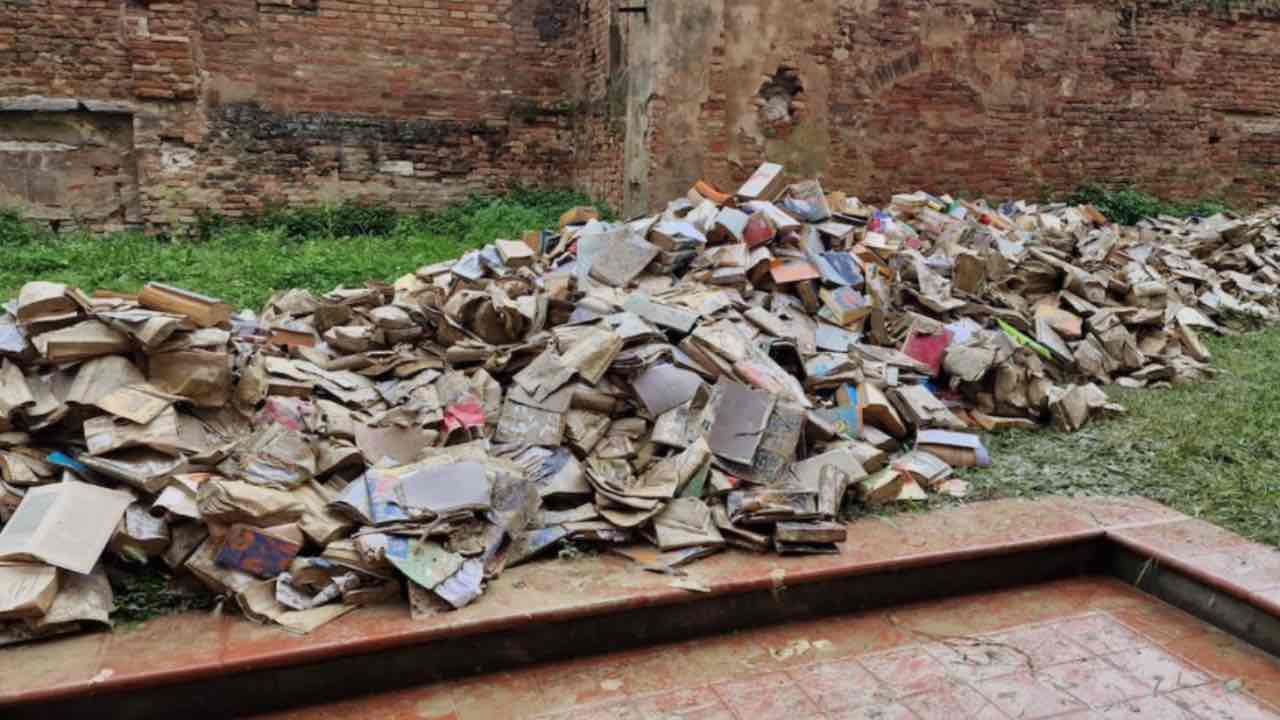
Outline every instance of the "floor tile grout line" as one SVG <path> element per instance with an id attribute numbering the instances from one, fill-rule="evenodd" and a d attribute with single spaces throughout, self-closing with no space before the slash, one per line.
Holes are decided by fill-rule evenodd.
<path id="1" fill-rule="evenodd" d="M 1148 647 L 1161 651 L 1203 673 L 1210 680 L 1199 685 L 1176 687 L 1163 691 L 1153 687 L 1152 696 L 1161 696 L 1182 690 L 1192 689 L 1214 682 L 1215 675 L 1172 652 L 1157 639 L 1146 634 L 1105 610 L 1084 613 L 1059 619 L 1026 623 L 970 636 L 980 644 L 983 637 L 1032 629 L 1047 628 L 1057 631 L 1054 626 L 1064 622 L 1096 616 L 1102 616 L 1140 638 L 1145 645 L 1103 653 L 1090 653 L 1086 658 L 1027 669 L 1026 672 L 1034 677 L 1042 670 L 1064 664 L 1097 658 L 1113 669 L 1134 680 L 1139 679 L 1130 672 L 1112 661 L 1108 657 Z M 922 649 L 928 653 L 929 646 L 937 643 L 910 643 L 873 652 L 816 660 L 772 671 L 781 673 L 793 684 L 797 686 L 803 696 L 816 707 L 826 710 L 794 674 L 798 670 L 835 662 L 852 661 L 864 670 L 884 688 L 893 689 L 862 662 L 863 658 L 910 649 Z M 976 687 L 976 683 L 961 678 L 948 671 L 948 680 L 972 690 L 998 712 L 1004 714 L 1002 710 Z M 898 704 L 929 691 L 900 695 L 895 690 L 893 696 Z M 722 693 L 713 686 L 707 686 L 722 700 L 721 704 L 738 718 L 738 713 L 722 699 Z M 1087 707 L 1100 709 L 1067 690 L 1058 688 Z M 982 681 L 993 680 L 1020 672 L 1014 671 L 981 679 Z M 1268 704 L 1248 693 L 1249 699 L 1270 708 Z M 631 701 L 654 693 L 627 695 Z M 1059 631 L 1058 636 L 1074 646 L 1080 647 Z M 758 648 L 768 653 L 768 648 L 762 643 L 756 643 Z M 1130 698 L 1121 702 L 1132 702 L 1135 698 Z"/>
<path id="2" fill-rule="evenodd" d="M 826 708 L 819 702 L 817 698 L 810 694 L 803 683 L 792 674 L 792 670 L 797 668 L 784 668 L 782 672 L 800 691 L 804 697 L 824 714 L 826 714 Z M 811 667 L 814 665 L 806 665 L 800 667 Z"/>
<path id="3" fill-rule="evenodd" d="M 1119 617 L 1115 620 L 1137 634 L 1146 638 L 1159 649 L 1167 654 L 1199 671 L 1211 680 L 1205 685 L 1226 681 L 1219 674 L 1208 669 L 1178 651 L 1172 644 L 1181 638 L 1176 639 L 1164 640 L 1149 636 L 1128 624 L 1123 622 Z M 1210 625 L 1209 627 L 1224 632 L 1214 626 Z M 1228 634 L 1228 637 L 1235 637 Z"/>
<path id="4" fill-rule="evenodd" d="M 1011 713 L 1005 712 L 998 702 L 985 692 L 979 685 L 1012 676 L 1008 675 L 999 678 L 991 678 L 980 683 L 973 683 L 969 686 L 982 697 L 999 712 L 1007 717 L 1012 717 Z M 1025 673 L 1035 679 L 1035 675 L 1031 672 Z M 1076 712 L 1079 710 L 1069 710 L 1065 712 Z"/>
<path id="5" fill-rule="evenodd" d="M 1141 639 L 1152 648 L 1159 650 L 1179 661 L 1185 663 L 1208 678 L 1207 682 L 1185 687 L 1176 687 L 1163 691 L 1152 691 L 1152 697 L 1165 697 L 1177 692 L 1206 687 L 1222 682 L 1219 676 L 1177 653 L 1158 639 L 1146 634 L 1105 610 L 1094 610 L 1089 612 L 1054 620 L 1026 624 L 996 631 L 1002 633 L 1031 628 L 1050 627 L 1057 631 L 1056 625 L 1095 616 L 1102 616 L 1116 623 Z M 1057 667 L 1073 662 L 1082 662 L 1092 659 L 1098 659 L 1134 680 L 1138 680 L 1132 673 L 1108 660 L 1107 656 L 1130 652 L 1139 648 L 1130 648 L 1104 653 L 1094 653 L 1059 631 L 1059 636 L 1088 653 L 1085 658 L 1019 671 L 997 675 L 977 682 L 970 682 L 953 676 L 952 679 L 973 689 L 1000 713 L 1007 715 L 978 685 L 984 682 L 1006 678 L 1024 671 L 1036 680 L 1043 669 Z M 1131 702 L 1140 698 L 1132 698 L 1099 708 L 1070 692 L 1055 685 L 1055 689 L 1064 692 L 1090 710 L 1094 711 Z M 1243 693 L 1248 699 L 1267 710 L 1280 716 L 1280 709 L 1246 689 Z M 1051 717 L 1061 717 L 1080 712 L 1080 710 L 1069 710 Z"/>
<path id="6" fill-rule="evenodd" d="M 1109 613 L 1097 610 L 1054 620 L 1033 622 L 1010 626 L 1002 629 L 965 637 L 974 639 L 978 645 L 982 644 L 980 639 L 991 635 L 1015 632 L 1019 630 L 1047 628 L 1055 631 L 1056 635 L 1085 653 L 1085 657 L 1046 665 L 1042 667 L 1034 665 L 974 681 L 958 676 L 946 667 L 944 662 L 929 651 L 929 646 L 941 643 L 912 643 L 879 651 L 850 656 L 845 659 L 854 661 L 875 680 L 892 693 L 899 705 L 905 700 L 933 691 L 925 690 L 904 695 L 888 683 L 884 681 L 863 662 L 863 658 L 917 648 L 923 650 L 934 659 L 944 665 L 944 671 L 949 681 L 972 690 L 981 697 L 999 713 L 1006 715 L 995 702 L 977 688 L 977 683 L 1000 679 L 1021 673 L 1026 673 L 1036 680 L 1043 682 L 1042 671 L 1046 669 L 1096 658 L 1101 659 L 1100 655 L 1085 648 L 1059 632 L 1055 626 L 1060 623 L 1098 616 L 1113 620 Z M 838 660 L 832 659 L 784 669 L 790 679 L 796 681 L 790 671 Z M 1068 691 L 1056 688 L 1065 692 L 1074 700 L 1081 703 L 1087 708 L 1093 709 L 1092 705 Z M 1151 639 L 1139 632 L 1122 624 L 1125 629 L 1150 642 Z M 1121 668 L 1113 668 L 1136 680 L 1130 673 Z M 822 708 L 811 695 L 810 700 Z M 807 696 L 802 684 L 796 682 Z"/>
<path id="7" fill-rule="evenodd" d="M 1088 618 L 1099 613 L 1091 612 L 1056 620 L 1046 621 L 1010 626 L 1000 630 L 983 633 L 971 636 L 955 636 L 975 639 L 975 645 L 989 644 L 995 646 L 1007 646 L 1024 655 L 1026 651 L 1008 643 L 994 642 L 983 643 L 982 639 L 995 635 L 1003 635 L 1025 630 L 1033 630 L 1046 629 L 1052 630 L 1054 634 L 1085 654 L 1080 660 L 1086 659 L 1097 654 L 1073 641 L 1054 626 L 1060 623 Z M 1073 661 L 1069 660 L 1041 666 L 1030 664 L 1020 669 L 983 678 L 984 681 L 1023 672 L 1035 673 L 1048 668 L 1067 663 Z M 926 651 L 929 645 L 925 645 Z"/>
<path id="8" fill-rule="evenodd" d="M 1126 648 L 1121 650 L 1104 653 L 1090 651 L 1081 644 L 1075 643 L 1079 647 L 1089 653 L 1087 657 L 1073 662 L 1087 662 L 1091 660 L 1096 660 L 1106 666 L 1145 687 L 1147 683 L 1127 670 L 1107 660 L 1106 655 L 1112 655 L 1131 651 L 1139 648 Z M 1068 689 L 1055 685 L 1059 690 L 1066 693 L 1092 710 L 1099 710 L 1135 700 L 1138 697 L 1121 700 L 1119 703 L 1098 707 L 1084 698 Z M 1104 611 L 1098 614 L 1119 625 L 1149 645 L 1155 647 L 1153 639 L 1120 622 L 1108 612 Z M 1059 667 L 1074 661 L 1056 664 L 1047 667 Z M 1065 633 L 1059 633 L 1064 639 L 1071 640 Z"/>
<path id="9" fill-rule="evenodd" d="M 744 718 L 738 711 L 738 710 L 725 694 L 721 692 L 718 686 L 729 681 L 721 681 L 717 683 L 713 683 L 708 686 L 716 696 L 720 702 L 728 711 L 735 720 L 759 720 L 755 718 Z"/>
<path id="10" fill-rule="evenodd" d="M 1057 688 L 1071 696 L 1091 710 L 1098 711 L 1131 702 L 1146 696 L 1146 693 L 1128 698 L 1122 698 L 1120 701 L 1102 705 L 1096 705 L 1068 689 L 1061 687 Z M 1137 682 L 1140 686 L 1147 687 L 1146 683 L 1135 677 L 1130 673 L 1109 663 L 1101 655 L 1096 655 L 1089 660 L 1096 660 L 1108 667 L 1119 672 L 1126 677 Z"/>
<path id="11" fill-rule="evenodd" d="M 989 677 L 968 685 L 998 711 L 1007 715 L 978 685 L 1024 673 L 1033 681 L 1046 684 L 1083 706 L 1085 712 L 1101 709 L 1069 690 L 1060 686 L 1050 677 L 1045 677 L 1045 670 L 1093 660 L 1098 660 L 1137 681 L 1131 674 L 1105 661 L 1100 654 L 1092 651 L 1077 643 L 1072 642 L 1073 645 L 1086 653 L 1085 657 L 1051 664 L 1042 667 L 1034 666 L 1019 670 Z M 1055 631 L 1058 636 L 1070 642 L 1070 638 L 1052 626 L 1062 623 L 1095 616 L 1110 617 L 1105 611 L 1093 611 L 1042 624 L 1037 624 L 1036 628 L 1046 626 Z M 1053 717 L 1061 717 L 1081 712 L 1080 708 L 1056 714 L 1044 720 L 1049 720 Z M 1018 629 L 1029 627 L 1025 624 L 1002 632 L 1012 632 Z M 1144 637 L 1139 633 L 1132 631 L 1137 635 Z"/>
<path id="12" fill-rule="evenodd" d="M 1161 690 L 1159 684 L 1153 690 L 1153 695 L 1161 695 L 1180 690 L 1209 685 L 1218 681 L 1217 676 L 1192 662 L 1176 655 L 1157 643 L 1156 639 L 1144 636 L 1150 643 L 1150 648 L 1133 648 L 1099 655 L 1098 657 L 1113 667 L 1132 676 L 1133 673 L 1120 666 L 1113 658 L 1136 650 L 1153 649 L 1158 651 L 1181 663 L 1188 665 L 1190 669 L 1204 676 L 1206 681 L 1196 684 L 1183 686 L 1179 685 L 1166 690 Z"/>
<path id="13" fill-rule="evenodd" d="M 1247 690 L 1239 694 L 1244 695 L 1248 700 L 1259 707 L 1276 716 L 1271 720 L 1280 720 L 1280 709 L 1270 703 L 1263 700 Z M 1189 709 L 1184 708 L 1187 712 L 1199 720 L 1221 720 L 1221 716 L 1213 717 L 1198 714 Z M 1201 686 L 1197 688 L 1189 688 L 1166 694 L 1167 697 L 1177 693 L 1200 689 L 1206 686 Z M 1175 702 L 1170 696 L 1169 702 Z"/>

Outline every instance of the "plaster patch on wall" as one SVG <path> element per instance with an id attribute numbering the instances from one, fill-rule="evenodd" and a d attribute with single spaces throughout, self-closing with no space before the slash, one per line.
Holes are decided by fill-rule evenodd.
<path id="1" fill-rule="evenodd" d="M 26 141 L 6 141 L 0 140 L 0 152 L 64 152 L 75 150 L 76 146 L 62 143 L 50 142 Z"/>
<path id="2" fill-rule="evenodd" d="M 161 146 L 161 167 L 166 171 L 182 170 L 194 166 L 196 158 L 196 153 L 195 149 L 183 144 L 165 141 Z"/>
<path id="3" fill-rule="evenodd" d="M 0 98 L 0 110 L 7 111 L 39 111 L 48 112 L 71 111 L 76 110 L 79 104 L 74 98 L 56 97 L 48 97 L 36 95 L 24 95 L 26 96 L 8 97 Z"/>
<path id="4" fill-rule="evenodd" d="M 1225 112 L 1224 117 L 1238 127 L 1248 133 L 1255 134 L 1267 134 L 1280 133 L 1280 117 L 1261 114 L 1233 112 Z"/>
<path id="5" fill-rule="evenodd" d="M 719 88 L 724 92 L 724 166 L 710 178 L 729 187 L 743 181 L 765 158 L 784 165 L 791 178 L 819 175 L 828 163 L 830 145 L 830 90 L 833 73 L 843 73 L 843 68 L 833 68 L 830 62 L 819 62 L 837 42 L 838 30 L 823 19 L 838 16 L 839 0 L 812 0 L 801 13 L 791 0 L 762 0 L 751 3 L 726 4 L 722 34 L 724 77 Z M 782 101 L 787 100 L 787 116 L 781 122 L 769 123 L 766 117 L 782 115 Z M 750 42 L 729 42 L 727 38 L 750 38 Z M 761 98 L 762 91 L 778 99 Z M 763 99 L 769 116 L 758 103 Z M 784 96 L 795 93 L 788 101 Z"/>
<path id="6" fill-rule="evenodd" d="M 0 204 L 21 206 L 28 217 L 55 225 L 66 223 L 107 228 L 121 228 L 136 222 L 138 210 L 137 172 L 133 141 L 133 119 L 132 115 L 59 110 L 55 111 L 0 111 Z"/>
<path id="7" fill-rule="evenodd" d="M 414 165 L 412 161 L 400 160 L 391 160 L 381 162 L 378 167 L 380 173 L 406 177 L 410 177 L 414 175 Z"/>

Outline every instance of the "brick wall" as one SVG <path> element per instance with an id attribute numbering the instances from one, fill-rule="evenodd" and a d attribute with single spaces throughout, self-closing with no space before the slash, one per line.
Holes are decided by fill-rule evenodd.
<path id="1" fill-rule="evenodd" d="M 354 200 L 383 202 L 406 209 L 438 206 L 478 192 L 498 192 L 515 185 L 558 186 L 571 185 L 579 126 L 575 111 L 584 54 L 578 41 L 588 0 L 174 0 L 170 1 L 0 0 L 0 110 L 60 112 L 110 100 L 103 109 L 132 116 L 141 211 L 137 219 L 120 214 L 92 225 L 111 228 L 137 220 L 154 227 L 192 221 L 201 209 L 237 216 L 273 203 L 312 203 Z M 0 141 L 15 116 L 0 112 Z M 0 187 L 0 202 L 14 197 Z"/>
<path id="2" fill-rule="evenodd" d="M 69 97 L 88 95 L 104 98 L 128 98 L 131 94 L 131 70 L 127 47 L 122 40 L 122 4 L 114 0 L 3 0 L 0 4 L 0 97 L 35 95 Z"/>
<path id="3" fill-rule="evenodd" d="M 0 203 L 23 202 L 25 193 L 33 162 L 106 168 L 116 187 L 96 193 L 93 214 L 41 204 L 41 212 L 102 227 L 188 223 L 203 209 L 235 215 L 269 204 L 369 200 L 407 209 L 437 206 L 475 193 L 527 186 L 575 186 L 628 211 L 654 210 L 701 175 L 732 187 L 766 157 L 869 199 L 916 187 L 1003 196 L 1070 190 L 1082 181 L 1129 182 L 1172 197 L 1220 194 L 1246 204 L 1280 196 L 1280 15 L 1261 0 L 1234 2 L 1228 14 L 1182 0 L 718 0 L 647 3 L 648 13 L 619 12 L 647 4 L 638 0 L 0 0 L 0 147 L 21 148 L 0 176 Z M 106 113 L 106 125 L 76 115 L 75 128 L 131 124 L 131 131 L 66 141 L 68 121 L 55 113 Z M 76 200 L 75 186 L 44 198 Z"/>
<path id="4" fill-rule="evenodd" d="M 615 12 L 620 0 L 588 0 L 583 6 L 578 65 L 580 72 L 573 112 L 575 127 L 575 161 L 572 168 L 578 186 L 593 197 L 620 208 L 623 195 L 624 174 L 623 169 L 628 83 L 626 72 L 627 18 Z"/>
<path id="5" fill-rule="evenodd" d="M 688 127 L 686 114 L 697 113 L 696 132 L 654 146 L 652 182 L 669 192 L 688 185 L 688 170 L 677 171 L 667 159 L 675 148 L 698 154 L 702 173 L 729 186 L 741 181 L 766 156 L 865 197 L 884 199 L 894 191 L 920 188 L 1002 196 L 1037 195 L 1072 189 L 1082 182 L 1131 183 L 1168 196 L 1222 195 L 1244 205 L 1280 198 L 1280 14 L 1273 2 L 1232 2 L 1230 13 L 1182 0 L 1138 0 L 1121 4 L 1094 0 L 757 0 L 748 4 L 710 0 L 723 8 L 718 27 L 691 33 L 687 23 L 673 23 L 667 32 L 699 42 L 692 55 L 673 62 L 711 69 L 712 79 L 700 107 L 686 100 L 668 110 L 659 125 Z M 761 91 L 779 70 L 794 70 L 802 87 L 789 120 L 771 124 Z"/>
<path id="6" fill-rule="evenodd" d="M 574 156 L 572 111 L 580 9 L 577 0 L 495 0 L 491 2 L 452 2 L 437 0 L 223 0 L 205 4 L 199 39 L 207 75 L 200 130 L 190 142 L 197 162 L 177 172 L 192 186 L 191 205 L 213 204 L 229 214 L 255 210 L 263 203 L 310 203 L 350 199 L 383 202 L 402 208 L 434 207 L 480 192 L 494 192 L 518 185 L 563 185 Z"/>

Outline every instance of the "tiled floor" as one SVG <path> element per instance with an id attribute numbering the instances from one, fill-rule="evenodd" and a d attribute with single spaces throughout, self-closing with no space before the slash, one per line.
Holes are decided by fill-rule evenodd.
<path id="1" fill-rule="evenodd" d="M 273 720 L 314 720 L 361 717 L 467 720 L 486 718 L 538 718 L 542 720 L 649 719 L 754 720 L 806 718 L 904 720 L 1016 719 L 1057 718 L 1064 720 L 1280 720 L 1280 662 L 1197 620 L 1110 579 L 1078 579 L 1013 590 L 812 621 L 551 664 L 273 716 Z"/>

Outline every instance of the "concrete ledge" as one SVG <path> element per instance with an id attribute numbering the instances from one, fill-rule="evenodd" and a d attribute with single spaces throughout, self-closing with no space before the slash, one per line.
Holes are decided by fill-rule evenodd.
<path id="1" fill-rule="evenodd" d="M 296 654 L 288 662 L 172 682 L 71 693 L 8 708 L 4 717 L 127 718 L 154 717 L 156 707 L 183 707 L 185 716 L 203 718 L 235 717 L 303 704 L 333 702 L 357 695 L 383 692 L 425 683 L 502 670 L 545 661 L 599 653 L 794 620 L 1047 581 L 1086 574 L 1098 566 L 1102 544 L 1098 537 L 998 555 L 944 560 L 940 564 L 879 570 L 871 573 L 828 577 L 807 583 L 770 588 L 746 588 L 718 595 L 692 595 L 685 603 L 626 607 L 551 620 L 526 622 L 518 626 L 467 635 L 423 638 L 416 642 L 378 647 L 368 643 L 353 643 L 346 653 L 308 662 Z"/>
<path id="2" fill-rule="evenodd" d="M 226 717 L 348 697 L 525 664 L 786 621 L 1015 586 L 1080 575 L 1107 573 L 1134 580 L 1134 568 L 1152 558 L 1169 572 L 1143 575 L 1139 586 L 1163 598 L 1177 579 L 1188 578 L 1198 587 L 1217 588 L 1260 615 L 1249 621 L 1206 617 L 1247 639 L 1280 615 L 1264 595 L 1238 587 L 1211 572 L 1171 574 L 1189 561 L 1141 542 L 1144 534 L 1201 532 L 1209 554 L 1249 545 L 1241 539 L 1140 498 L 1054 498 L 1032 502 L 1012 500 L 977 504 L 925 514 L 865 519 L 854 523 L 840 555 L 785 558 L 728 552 L 692 565 L 687 572 L 711 591 L 696 594 L 668 586 L 669 578 L 642 571 L 621 557 L 606 555 L 573 561 L 540 561 L 505 572 L 475 606 L 413 623 L 402 604 L 364 608 L 303 638 L 237 618 L 194 614 L 158 619 L 142 626 L 0 650 L 8 672 L 0 674 L 0 713 L 6 717 L 149 717 L 160 706 L 179 707 L 195 717 Z"/>
<path id="3" fill-rule="evenodd" d="M 1191 614 L 1273 655 L 1280 656 L 1280 610 L 1276 603 L 1192 564 L 1147 547 L 1108 537 L 1107 549 L 1109 574 L 1143 591 Z"/>

